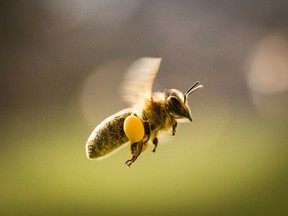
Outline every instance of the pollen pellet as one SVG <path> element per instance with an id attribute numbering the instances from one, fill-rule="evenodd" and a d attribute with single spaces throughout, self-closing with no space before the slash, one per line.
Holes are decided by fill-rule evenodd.
<path id="1" fill-rule="evenodd" d="M 127 137 L 132 143 L 139 142 L 144 136 L 144 127 L 142 122 L 140 118 L 136 116 L 132 115 L 126 118 L 124 122 L 124 131 Z"/>

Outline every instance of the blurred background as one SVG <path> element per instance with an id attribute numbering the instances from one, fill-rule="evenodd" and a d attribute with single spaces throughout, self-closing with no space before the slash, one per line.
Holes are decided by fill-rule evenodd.
<path id="1" fill-rule="evenodd" d="M 0 38 L 1 52 L 0 105 L 0 215 L 204 215 L 288 215 L 288 148 L 287 144 L 288 100 L 288 1 L 252 0 L 247 2 L 222 0 L 218 1 L 86 0 L 25 0 L 15 1 L 1 1 Z M 160 92 L 167 88 L 174 88 L 184 91 L 198 79 L 205 87 L 189 96 L 194 123 L 180 124 L 175 137 L 168 136 L 161 138 L 156 154 L 152 153 L 152 146 L 129 168 L 123 164 L 130 157 L 128 148 L 123 149 L 111 157 L 102 161 L 89 161 L 85 154 L 85 143 L 93 128 L 107 117 L 130 105 L 123 102 L 119 89 L 125 72 L 131 63 L 143 56 L 164 58 L 153 89 Z"/>

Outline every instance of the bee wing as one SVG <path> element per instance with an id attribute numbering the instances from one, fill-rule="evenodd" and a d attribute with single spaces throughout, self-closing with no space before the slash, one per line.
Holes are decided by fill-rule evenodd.
<path id="1" fill-rule="evenodd" d="M 122 92 L 124 100 L 132 104 L 132 107 L 139 108 L 143 106 L 146 100 L 151 98 L 153 81 L 159 69 L 161 62 L 161 58 L 152 58 L 144 57 L 146 58 L 141 58 L 135 61 L 127 70 L 125 79 L 122 86 Z"/>

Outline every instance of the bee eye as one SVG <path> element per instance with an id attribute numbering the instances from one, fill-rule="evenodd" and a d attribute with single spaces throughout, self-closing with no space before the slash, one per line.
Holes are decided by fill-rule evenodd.
<path id="1" fill-rule="evenodd" d="M 171 96 L 173 97 L 169 97 L 168 100 L 170 106 L 171 104 L 171 109 L 173 107 L 175 109 L 179 108 L 178 109 L 181 107 L 181 104 L 179 100 L 178 99 L 178 98 Z"/>
<path id="2" fill-rule="evenodd" d="M 178 98 L 177 98 L 173 96 L 172 96 L 168 98 L 168 103 L 170 107 L 173 112 L 178 113 L 181 108 L 182 110 L 182 106 Z"/>

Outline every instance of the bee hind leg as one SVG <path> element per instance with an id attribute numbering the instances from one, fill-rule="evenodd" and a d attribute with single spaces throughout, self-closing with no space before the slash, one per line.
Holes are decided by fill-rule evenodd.
<path id="1" fill-rule="evenodd" d="M 144 143 L 140 141 L 140 142 L 133 143 L 130 145 L 130 149 L 132 156 L 132 158 L 126 161 L 125 164 L 130 167 L 136 160 L 141 153 L 143 148 L 143 145 L 146 143 Z"/>

